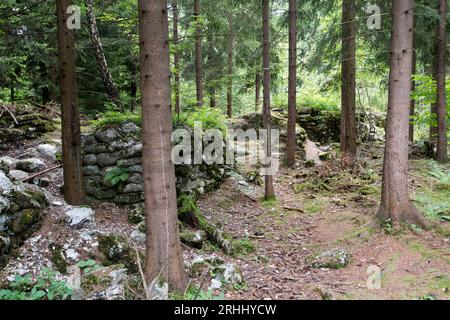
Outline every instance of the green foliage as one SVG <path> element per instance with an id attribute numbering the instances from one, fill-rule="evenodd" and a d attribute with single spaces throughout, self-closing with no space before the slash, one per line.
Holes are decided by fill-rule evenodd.
<path id="1" fill-rule="evenodd" d="M 115 168 L 107 172 L 105 179 L 110 182 L 112 186 L 115 186 L 120 185 L 124 183 L 128 180 L 129 176 L 129 172 L 128 168 Z"/>
<path id="2" fill-rule="evenodd" d="M 72 294 L 72 290 L 67 285 L 65 281 L 57 280 L 54 272 L 48 269 L 44 269 L 41 275 L 34 280 L 31 275 L 19 276 L 15 278 L 13 282 L 9 284 L 8 288 L 0 290 L 0 300 L 69 300 Z"/>
<path id="3" fill-rule="evenodd" d="M 392 235 L 394 232 L 394 227 L 392 219 L 388 218 L 390 219 L 384 219 L 386 220 L 382 221 L 382 228 L 385 233 L 389 235 Z"/>
<path id="4" fill-rule="evenodd" d="M 249 238 L 243 238 L 239 240 L 234 240 L 232 243 L 233 248 L 233 252 L 238 255 L 245 255 L 250 254 L 256 251 L 256 249 L 254 245 Z"/>
<path id="5" fill-rule="evenodd" d="M 211 129 L 219 129 L 225 137 L 227 130 L 227 122 L 226 118 L 223 114 L 220 109 L 214 108 L 204 107 L 202 108 L 196 108 L 195 110 L 183 112 L 178 119 L 175 115 L 174 120 L 174 127 L 177 128 L 183 125 L 187 125 L 189 127 L 193 129 L 196 122 L 200 122 L 202 126 L 202 130 L 205 131 Z"/>
<path id="6" fill-rule="evenodd" d="M 420 163 L 422 171 L 421 171 L 427 181 L 422 184 L 418 194 L 415 195 L 413 199 L 423 211 L 427 217 L 437 220 L 446 221 L 450 221 L 450 198 L 448 195 L 448 190 L 450 190 L 450 172 L 447 166 L 443 165 L 440 165 L 433 161 L 426 161 Z"/>
<path id="7" fill-rule="evenodd" d="M 91 121 L 91 125 L 97 128 L 101 128 L 106 127 L 112 125 L 119 125 L 128 122 L 130 122 L 140 126 L 141 124 L 141 116 L 139 113 L 135 113 L 125 112 L 125 113 L 114 111 L 107 111 L 109 112 L 102 113 L 100 119 Z"/>
<path id="8" fill-rule="evenodd" d="M 224 300 L 224 293 L 222 292 L 216 293 L 212 290 L 208 290 L 198 289 L 194 286 L 190 286 L 183 295 L 177 294 L 171 294 L 170 297 L 173 300 L 198 300 L 202 301 L 209 300 Z"/>
<path id="9" fill-rule="evenodd" d="M 77 266 L 81 269 L 82 269 L 84 274 L 88 274 L 92 272 L 101 268 L 102 266 L 96 263 L 96 261 L 90 259 L 88 260 L 84 260 L 80 261 L 75 265 Z"/>
<path id="10" fill-rule="evenodd" d="M 420 130 L 420 136 L 425 138 L 428 133 L 427 130 L 430 125 L 437 126 L 437 115 L 431 113 L 431 105 L 436 103 L 437 99 L 437 85 L 435 80 L 431 76 L 425 75 L 415 75 L 414 78 L 416 82 L 416 88 L 411 94 L 412 99 L 416 100 L 416 114 L 412 117 L 412 121 Z M 450 81 L 447 81 L 446 86 L 446 91 L 447 97 L 450 96 Z M 450 113 L 450 102 L 447 98 L 447 113 Z M 450 118 L 447 116 L 447 125 L 450 125 Z"/>

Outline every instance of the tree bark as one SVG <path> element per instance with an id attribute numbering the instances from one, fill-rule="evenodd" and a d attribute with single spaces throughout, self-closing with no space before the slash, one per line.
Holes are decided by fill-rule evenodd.
<path id="1" fill-rule="evenodd" d="M 412 57 L 414 0 L 393 1 L 392 11 L 393 15 L 391 43 L 391 59 L 390 66 L 388 107 L 386 131 L 386 141 L 384 161 L 381 205 L 378 214 L 381 220 L 390 219 L 395 222 L 402 221 L 427 228 L 429 226 L 425 219 L 417 210 L 410 201 L 408 197 L 408 125 L 411 84 Z"/>
<path id="2" fill-rule="evenodd" d="M 295 164 L 296 138 L 296 116 L 297 108 L 296 110 L 297 80 L 297 29 L 297 0 L 289 0 L 289 63 L 288 108 L 288 119 L 287 138 L 286 155 L 287 165 L 291 166 Z"/>
<path id="3" fill-rule="evenodd" d="M 195 32 L 195 66 L 196 84 L 196 88 L 197 104 L 199 107 L 203 106 L 203 90 L 202 69 L 202 47 L 201 43 L 202 39 L 202 29 L 201 25 L 200 18 L 201 9 L 200 0 L 194 0 L 194 6 Z"/>
<path id="4" fill-rule="evenodd" d="M 134 56 L 131 57 L 130 70 L 130 77 L 131 75 L 130 84 L 130 95 L 131 99 L 130 112 L 134 112 L 136 108 L 137 92 L 138 91 L 137 84 L 137 78 L 138 76 L 137 71 L 137 66 L 135 62 Z"/>
<path id="5" fill-rule="evenodd" d="M 342 89 L 341 96 L 341 134 L 340 138 L 341 142 L 342 160 L 343 165 L 348 165 L 354 160 L 357 151 L 356 142 L 356 106 L 355 73 L 356 33 L 356 13 L 355 0 L 343 0 L 342 19 Z"/>
<path id="6" fill-rule="evenodd" d="M 167 0 L 139 1 L 140 68 L 141 66 L 142 120 L 143 166 L 147 236 L 145 273 L 147 281 L 152 281 L 158 277 L 158 283 L 168 283 L 170 289 L 179 292 L 184 292 L 186 285 L 186 281 L 178 227 L 176 192 L 175 185 L 175 168 L 171 158 L 172 145 L 171 136 L 173 131 L 170 86 L 170 60 L 169 56 Z"/>
<path id="7" fill-rule="evenodd" d="M 259 111 L 260 103 L 261 97 L 260 99 L 261 89 L 261 75 L 259 69 L 256 73 L 255 78 L 255 112 L 257 112 Z"/>
<path id="8" fill-rule="evenodd" d="M 234 39 L 233 32 L 233 14 L 231 11 L 228 16 L 228 25 L 227 48 L 227 115 L 230 119 L 233 115 L 233 45 Z"/>
<path id="9" fill-rule="evenodd" d="M 54 64 L 52 64 L 50 72 L 51 90 L 51 101 L 56 102 L 57 100 L 57 88 L 56 90 L 57 84 L 58 72 L 57 68 L 58 68 L 56 63 Z"/>
<path id="10" fill-rule="evenodd" d="M 108 66 L 104 52 L 102 43 L 99 35 L 96 18 L 93 9 L 93 0 L 86 0 L 87 11 L 86 9 L 87 19 L 91 36 L 91 40 L 93 47 L 94 51 L 94 55 L 96 59 L 100 74 L 108 96 L 120 110 L 124 111 L 123 106 L 120 99 L 120 94 L 118 89 L 114 82 L 111 74 L 109 70 Z"/>
<path id="11" fill-rule="evenodd" d="M 409 135 L 409 140 L 412 144 L 414 141 L 414 125 L 412 119 L 412 118 L 415 114 L 415 100 L 411 98 L 410 101 L 410 114 Z M 415 43 L 413 39 L 412 63 L 412 75 L 416 75 L 416 55 L 414 43 Z M 415 91 L 416 83 L 414 79 L 411 79 L 411 91 Z"/>
<path id="12" fill-rule="evenodd" d="M 446 73 L 445 75 L 446 67 L 446 30 L 447 8 L 447 0 L 439 0 L 439 7 L 440 21 L 438 31 L 437 56 L 437 117 L 438 121 L 437 136 L 437 145 L 436 160 L 441 163 L 445 163 L 447 160 L 447 134 L 446 123 L 447 119 L 446 108 Z"/>
<path id="13" fill-rule="evenodd" d="M 181 112 L 180 91 L 180 64 L 179 41 L 178 23 L 179 17 L 177 0 L 172 0 L 173 16 L 173 43 L 175 48 L 174 53 L 174 77 L 175 85 L 174 83 L 175 99 L 175 111 L 178 116 Z"/>
<path id="14" fill-rule="evenodd" d="M 270 90 L 271 83 L 270 60 L 270 9 L 269 0 L 262 0 L 262 18 L 263 40 L 263 68 L 264 72 L 263 89 L 263 118 L 264 128 L 267 132 L 266 154 L 267 158 L 271 157 L 271 94 Z M 273 182 L 273 175 L 265 174 L 265 199 L 268 200 L 275 197 Z"/>
<path id="15" fill-rule="evenodd" d="M 214 86 L 213 85 L 210 89 L 210 108 L 215 108 L 217 107 L 216 96 L 216 90 Z"/>
<path id="16" fill-rule="evenodd" d="M 72 205 L 81 205 L 85 203 L 85 196 L 82 170 L 81 155 L 81 142 L 80 115 L 78 105 L 78 90 L 75 69 L 74 34 L 67 26 L 67 18 L 68 20 L 67 8 L 72 4 L 72 0 L 56 0 L 59 53 L 60 85 L 62 124 L 62 150 L 63 164 L 64 186 L 64 197 L 66 202 Z"/>

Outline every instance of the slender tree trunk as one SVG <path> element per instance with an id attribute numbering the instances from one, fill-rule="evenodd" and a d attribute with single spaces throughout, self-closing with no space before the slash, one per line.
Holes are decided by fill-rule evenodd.
<path id="1" fill-rule="evenodd" d="M 263 89 L 263 117 L 264 129 L 267 130 L 266 156 L 270 159 L 271 155 L 271 94 L 270 90 L 271 83 L 270 60 L 270 9 L 269 0 L 262 0 L 262 18 L 263 40 L 263 68 L 264 72 Z M 265 199 L 267 200 L 275 197 L 273 182 L 273 175 L 265 174 Z"/>
<path id="2" fill-rule="evenodd" d="M 355 0 L 343 0 L 342 23 L 342 81 L 341 104 L 341 139 L 342 162 L 344 166 L 348 165 L 354 160 L 357 151 L 356 142 L 356 119 L 355 70 L 356 38 L 356 13 Z"/>
<path id="3" fill-rule="evenodd" d="M 261 97 L 260 99 L 261 89 L 261 75 L 259 69 L 256 73 L 255 78 L 255 112 L 258 112 L 260 107 L 260 103 Z"/>
<path id="4" fill-rule="evenodd" d="M 433 152 L 433 154 L 437 144 L 437 127 L 435 123 L 436 120 L 437 122 L 437 101 L 436 103 L 432 103 L 430 107 L 430 117 L 433 121 L 434 122 L 430 124 L 429 133 L 429 141 L 431 148 Z M 431 70 L 433 80 L 437 82 L 437 76 L 438 78 L 437 71 L 437 48 L 435 48 L 435 56 L 432 66 L 432 72 Z"/>
<path id="5" fill-rule="evenodd" d="M 171 140 L 172 130 L 172 119 L 170 85 L 170 60 L 169 56 L 167 0 L 139 0 L 139 19 L 141 82 L 141 87 L 143 162 L 147 236 L 145 274 L 148 282 L 158 278 L 158 283 L 168 283 L 170 290 L 181 292 L 185 291 L 186 281 L 178 228 L 177 207 L 175 183 L 175 168 L 171 158 L 172 145 Z"/>
<path id="6" fill-rule="evenodd" d="M 175 82 L 174 86 L 175 96 L 175 111 L 178 116 L 181 112 L 180 91 L 180 61 L 179 44 L 178 23 L 179 17 L 177 0 L 172 0 L 173 16 L 173 43 L 175 48 L 174 53 L 174 70 L 175 68 L 174 74 Z"/>
<path id="7" fill-rule="evenodd" d="M 131 99 L 130 112 L 134 112 L 136 108 L 137 90 L 138 90 L 137 85 L 137 75 L 138 77 L 137 70 L 137 66 L 134 60 L 134 57 L 130 58 L 132 59 L 130 67 L 130 74 L 131 78 L 130 83 L 130 93 Z"/>
<path id="8" fill-rule="evenodd" d="M 233 45 L 234 39 L 233 32 L 233 14 L 231 11 L 228 16 L 228 26 L 227 49 L 227 77 L 228 75 L 227 84 L 227 115 L 230 119 L 233 115 Z"/>
<path id="9" fill-rule="evenodd" d="M 15 101 L 15 87 L 13 82 L 10 86 L 10 101 L 13 102 Z"/>
<path id="10" fill-rule="evenodd" d="M 446 123 L 447 119 L 446 108 L 446 73 L 445 75 L 446 67 L 446 30 L 447 8 L 447 0 L 439 0 L 439 7 L 440 21 L 438 31 L 437 56 L 437 109 L 438 128 L 437 131 L 437 145 L 436 160 L 441 163 L 445 163 L 447 160 L 447 134 Z"/>
<path id="11" fill-rule="evenodd" d="M 195 38 L 195 67 L 196 83 L 196 87 L 197 105 L 201 107 L 203 104 L 203 90 L 202 69 L 202 44 L 201 46 L 202 38 L 202 29 L 201 25 L 200 18 L 201 9 L 200 0 L 194 0 L 194 15 L 196 27 Z"/>
<path id="12" fill-rule="evenodd" d="M 383 172 L 382 195 L 379 216 L 382 220 L 402 221 L 428 228 L 428 224 L 423 216 L 417 211 L 408 198 L 408 124 L 411 83 L 411 71 L 412 59 L 414 0 L 409 0 L 393 1 L 392 11 L 393 15 L 391 45 L 391 56 L 389 86 L 389 95 L 386 134 L 386 142 Z"/>
<path id="13" fill-rule="evenodd" d="M 414 125 L 412 119 L 412 118 L 415 114 L 415 100 L 411 98 L 410 101 L 410 114 L 409 135 L 409 140 L 412 144 L 414 141 Z M 415 43 L 413 39 L 412 63 L 412 75 L 416 75 L 416 55 L 414 43 Z M 411 79 L 411 91 L 415 90 L 416 83 L 414 79 Z"/>
<path id="14" fill-rule="evenodd" d="M 210 108 L 215 108 L 217 107 L 216 96 L 216 90 L 214 86 L 213 85 L 210 89 Z"/>
<path id="15" fill-rule="evenodd" d="M 81 142 L 80 115 L 78 105 L 78 90 L 75 69 L 74 34 L 67 26 L 68 15 L 67 8 L 72 5 L 72 0 L 56 0 L 59 53 L 60 83 L 61 106 L 62 120 L 62 148 L 64 183 L 64 197 L 67 203 L 74 205 L 80 205 L 85 203 L 85 196 L 82 170 L 81 155 Z"/>
<path id="16" fill-rule="evenodd" d="M 120 94 L 118 89 L 114 82 L 111 74 L 109 70 L 108 66 L 104 52 L 102 43 L 99 35 L 96 18 L 93 9 L 93 0 L 86 0 L 86 4 L 87 8 L 86 13 L 89 26 L 94 53 L 100 73 L 103 82 L 107 93 L 109 97 L 120 110 L 124 111 L 123 106 L 120 99 Z"/>
<path id="17" fill-rule="evenodd" d="M 296 116 L 297 108 L 296 110 L 297 80 L 297 9 L 297 0 L 289 0 L 289 72 L 288 105 L 288 120 L 286 153 L 287 165 L 291 166 L 295 164 L 296 138 Z"/>
<path id="18" fill-rule="evenodd" d="M 51 101 L 56 102 L 57 100 L 57 88 L 56 90 L 57 84 L 58 71 L 57 68 L 58 68 L 56 63 L 54 64 L 52 64 L 50 72 L 51 90 Z"/>

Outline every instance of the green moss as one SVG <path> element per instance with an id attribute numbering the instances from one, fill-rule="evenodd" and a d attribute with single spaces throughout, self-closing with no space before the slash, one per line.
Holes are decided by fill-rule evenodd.
<path id="1" fill-rule="evenodd" d="M 62 246 L 61 246 L 57 244 L 51 243 L 48 247 L 50 251 L 51 255 L 51 261 L 53 264 L 56 270 L 63 274 L 67 274 L 67 269 L 68 265 L 64 255 Z"/>
<path id="2" fill-rule="evenodd" d="M 254 245 L 249 238 L 243 238 L 241 239 L 232 241 L 233 253 L 236 255 L 247 255 L 252 253 L 256 251 L 256 249 Z"/>
<path id="3" fill-rule="evenodd" d="M 129 245 L 124 237 L 115 235 L 101 235 L 98 239 L 99 246 L 99 250 L 103 255 L 104 259 L 103 263 L 107 266 L 118 264 L 122 264 L 132 273 L 136 273 L 138 269 L 136 261 L 135 253 Z"/>

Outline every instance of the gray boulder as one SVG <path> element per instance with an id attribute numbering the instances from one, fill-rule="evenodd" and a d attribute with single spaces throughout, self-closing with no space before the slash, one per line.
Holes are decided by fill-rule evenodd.
<path id="1" fill-rule="evenodd" d="M 85 156 L 84 154 L 82 161 L 85 166 L 91 165 L 95 165 L 97 161 L 97 156 L 94 154 L 86 154 Z"/>
<path id="2" fill-rule="evenodd" d="M 310 267 L 315 268 L 340 269 L 345 267 L 349 264 L 351 256 L 348 252 L 342 249 L 334 249 L 330 250 L 327 250 L 312 258 L 309 264 Z"/>
<path id="3" fill-rule="evenodd" d="M 7 177 L 3 171 L 0 171 L 0 195 L 9 195 L 13 189 L 14 187 L 12 183 L 8 177 Z"/>
<path id="4" fill-rule="evenodd" d="M 37 172 L 44 169 L 46 165 L 43 161 L 37 158 L 28 158 L 30 159 L 19 160 L 16 165 L 16 169 L 21 170 L 27 172 Z"/>
<path id="5" fill-rule="evenodd" d="M 94 222 L 94 212 L 91 208 L 83 207 L 77 207 L 71 209 L 67 212 L 66 213 L 66 220 L 68 224 L 71 228 L 78 229 L 82 228 L 85 226 Z"/>
<path id="6" fill-rule="evenodd" d="M 116 154 L 112 153 L 102 153 L 97 155 L 97 161 L 96 161 L 99 166 L 104 167 L 112 166 L 116 164 L 118 160 L 118 156 Z"/>
<path id="7" fill-rule="evenodd" d="M 29 174 L 27 172 L 19 170 L 11 170 L 9 173 L 9 177 L 14 181 L 20 181 L 25 179 L 28 178 Z"/>
<path id="8" fill-rule="evenodd" d="M 38 145 L 36 149 L 39 155 L 43 158 L 55 161 L 56 159 L 56 154 L 58 153 L 58 149 L 56 146 L 48 144 L 41 144 L 43 145 Z"/>
<path id="9" fill-rule="evenodd" d="M 95 134 L 95 137 L 100 141 L 104 143 L 108 143 L 117 139 L 120 135 L 118 131 L 114 128 L 105 128 L 107 129 L 97 131 Z"/>
<path id="10" fill-rule="evenodd" d="M 83 170 L 83 175 L 86 176 L 95 176 L 100 174 L 100 168 L 96 165 L 92 165 L 88 166 L 84 166 L 82 170 Z"/>

